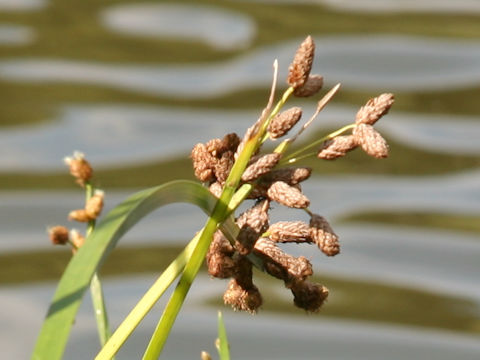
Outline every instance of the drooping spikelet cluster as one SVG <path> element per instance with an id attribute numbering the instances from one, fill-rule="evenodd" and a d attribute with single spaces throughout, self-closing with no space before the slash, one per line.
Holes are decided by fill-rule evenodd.
<path id="1" fill-rule="evenodd" d="M 231 279 L 224 294 L 224 301 L 235 309 L 255 313 L 262 303 L 262 297 L 252 278 L 252 267 L 256 266 L 272 276 L 282 280 L 287 288 L 293 293 L 295 305 L 308 311 L 317 311 L 328 296 L 328 290 L 323 285 L 310 282 L 309 277 L 313 274 L 312 265 L 305 256 L 296 257 L 288 254 L 278 246 L 282 243 L 315 244 L 327 256 L 337 255 L 340 251 L 338 236 L 324 217 L 309 210 L 310 200 L 302 191 L 301 183 L 310 177 L 312 168 L 291 166 L 302 153 L 302 149 L 290 155 L 286 154 L 288 147 L 305 129 L 338 89 L 338 84 L 319 103 L 316 113 L 293 138 L 287 139 L 272 152 L 262 154 L 259 149 L 266 139 L 275 140 L 284 136 L 299 122 L 302 116 L 302 108 L 294 107 L 281 112 L 271 113 L 263 136 L 241 177 L 240 186 L 246 184 L 250 185 L 249 199 L 254 199 L 254 204 L 235 219 L 239 230 L 234 239 L 228 238 L 219 229 L 214 235 L 206 258 L 209 274 L 214 277 Z M 355 122 L 304 147 L 305 151 L 316 145 L 320 146 L 316 157 L 328 160 L 339 158 L 359 146 L 368 154 L 376 158 L 388 157 L 388 145 L 381 135 L 373 128 L 373 124 L 386 114 L 394 101 L 393 94 L 383 94 L 371 100 L 357 112 Z M 191 153 L 195 175 L 201 181 L 205 183 L 216 197 L 221 196 L 231 169 L 245 147 L 246 142 L 259 128 L 257 124 L 248 129 L 242 141 L 235 133 L 227 134 L 221 139 L 213 139 L 204 144 L 196 144 Z M 323 76 L 311 74 L 315 45 L 310 35 L 300 46 L 289 69 L 287 78 L 290 94 L 297 96 L 312 96 L 320 90 L 323 84 Z M 304 210 L 310 221 L 282 221 L 271 224 L 269 213 L 273 202 L 287 207 Z M 351 130 L 350 135 L 343 134 Z"/>
<path id="2" fill-rule="evenodd" d="M 94 190 L 92 195 L 88 197 L 83 208 L 72 210 L 68 215 L 68 220 L 92 224 L 100 215 L 104 205 L 104 192 L 100 190 Z M 77 183 L 82 187 L 91 186 L 90 182 L 93 174 L 92 168 L 90 164 L 85 158 L 84 154 L 76 151 L 72 157 L 66 157 L 64 160 L 69 167 L 70 174 L 74 177 Z M 57 245 L 63 245 L 70 243 L 74 252 L 83 245 L 85 238 L 77 229 L 68 230 L 65 226 L 54 226 L 47 229 L 52 244 Z"/>

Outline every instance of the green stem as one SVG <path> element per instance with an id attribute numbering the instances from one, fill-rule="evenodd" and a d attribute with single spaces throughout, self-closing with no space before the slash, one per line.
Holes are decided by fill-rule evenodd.
<path id="1" fill-rule="evenodd" d="M 337 136 L 340 135 L 356 126 L 356 124 L 349 124 L 313 142 L 308 144 L 284 158 L 280 161 L 279 165 L 282 165 L 296 161 L 298 156 L 299 155 L 308 150 L 319 145 L 320 144 Z M 304 158 L 303 156 L 300 158 Z"/>
<path id="2" fill-rule="evenodd" d="M 228 215 L 228 206 L 241 179 L 241 177 L 253 153 L 257 150 L 266 131 L 269 123 L 273 117 L 281 108 L 293 92 L 293 88 L 289 87 L 285 92 L 282 97 L 273 110 L 269 111 L 270 103 L 267 107 L 268 114 L 262 115 L 256 131 L 252 134 L 251 138 L 247 139 L 243 150 L 236 162 L 235 162 L 227 179 L 224 188 L 220 197 L 216 204 L 211 216 L 208 219 L 205 226 L 201 232 L 199 241 L 190 259 L 187 263 L 175 290 L 168 302 L 145 352 L 143 359 L 149 360 L 158 359 L 165 344 L 174 322 L 182 306 L 188 292 L 199 270 L 210 245 L 213 235 L 219 225 L 225 220 Z"/>
<path id="3" fill-rule="evenodd" d="M 192 255 L 194 249 L 199 239 L 200 232 L 190 242 L 171 264 L 167 267 L 161 275 L 132 310 L 119 326 L 95 358 L 95 360 L 102 360 L 111 359 L 118 351 L 139 324 L 181 272 Z M 228 208 L 228 213 L 231 214 L 240 205 L 252 189 L 252 184 L 243 184 L 232 198 Z M 227 232 L 225 228 L 224 232 Z"/>
<path id="4" fill-rule="evenodd" d="M 90 290 L 91 296 L 97 327 L 100 343 L 102 347 L 104 346 L 111 335 L 105 302 L 102 284 L 96 272 L 95 272 L 90 283 Z M 94 188 L 90 182 L 85 183 L 86 201 L 88 201 L 94 194 Z M 95 228 L 96 220 L 90 220 L 87 226 L 86 237 L 88 237 Z"/>

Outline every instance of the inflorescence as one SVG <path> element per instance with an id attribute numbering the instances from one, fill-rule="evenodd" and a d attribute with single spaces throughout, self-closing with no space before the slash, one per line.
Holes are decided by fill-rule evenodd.
<path id="1" fill-rule="evenodd" d="M 339 83 L 319 101 L 317 111 L 295 136 L 282 142 L 273 152 L 264 154 L 259 151 L 262 144 L 268 139 L 275 140 L 284 136 L 299 122 L 302 116 L 302 108 L 294 107 L 284 111 L 271 112 L 265 135 L 241 177 L 241 184 L 252 185 L 248 197 L 254 200 L 254 205 L 235 219 L 240 231 L 234 240 L 228 238 L 219 230 L 215 233 L 206 258 L 209 274 L 215 278 L 231 279 L 222 299 L 235 309 L 255 313 L 262 304 L 262 297 L 252 278 L 252 269 L 254 265 L 274 277 L 283 280 L 286 287 L 293 293 L 295 305 L 310 312 L 318 311 L 328 295 L 328 288 L 308 280 L 313 273 L 311 262 L 305 256 L 295 257 L 284 252 L 277 244 L 284 243 L 314 243 L 327 256 L 337 255 L 340 251 L 339 239 L 326 219 L 320 215 L 309 211 L 310 201 L 302 191 L 300 184 L 311 176 L 312 169 L 307 167 L 296 167 L 288 166 L 305 157 L 315 155 L 320 159 L 331 160 L 344 156 L 359 146 L 369 155 L 378 158 L 387 158 L 389 149 L 386 140 L 372 127 L 390 108 L 394 101 L 393 94 L 386 93 L 370 100 L 358 111 L 354 122 L 290 154 L 286 154 L 289 146 L 308 126 L 338 90 Z M 222 138 L 195 145 L 191 153 L 195 176 L 209 187 L 212 194 L 220 198 L 231 169 L 254 132 L 258 130 L 258 122 L 248 130 L 242 140 L 236 133 L 227 134 Z M 281 108 L 290 94 L 300 97 L 312 96 L 319 92 L 323 85 L 323 76 L 310 74 L 313 62 L 315 47 L 313 40 L 309 35 L 299 47 L 289 68 L 287 83 L 289 87 L 282 99 Z M 297 221 L 281 221 L 270 225 L 269 216 L 272 201 L 290 208 L 303 209 L 310 218 L 309 222 Z M 315 146 L 318 150 L 313 153 L 308 152 Z"/>

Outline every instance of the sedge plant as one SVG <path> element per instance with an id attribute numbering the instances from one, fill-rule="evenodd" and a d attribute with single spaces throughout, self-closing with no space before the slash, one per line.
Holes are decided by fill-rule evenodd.
<path id="1" fill-rule="evenodd" d="M 274 61 L 272 85 L 267 105 L 258 118 L 242 137 L 232 133 L 194 146 L 191 155 L 194 173 L 200 182 L 177 180 L 138 192 L 114 208 L 95 225 L 95 217 L 88 213 L 88 205 L 96 196 L 86 181 L 87 201 L 86 208 L 76 213 L 78 221 L 84 216 L 89 225 L 86 239 L 79 245 L 74 245 L 76 250 L 59 283 L 36 344 L 32 358 L 54 360 L 62 357 L 75 317 L 85 292 L 90 286 L 93 293 L 101 294 L 101 283 L 97 274 L 102 264 L 124 234 L 140 220 L 158 207 L 177 202 L 190 202 L 208 214 L 207 222 L 158 278 L 114 332 L 110 336 L 103 297 L 94 300 L 98 326 L 102 347 L 95 360 L 112 359 L 146 315 L 174 282 L 178 280 L 144 352 L 143 359 L 158 359 L 192 284 L 205 260 L 210 276 L 230 280 L 223 296 L 224 302 L 236 310 L 257 313 L 263 302 L 261 292 L 254 283 L 252 268 L 256 268 L 282 281 L 285 287 L 292 292 L 294 305 L 310 312 L 318 311 L 328 296 L 328 288 L 308 280 L 313 273 L 311 264 L 305 256 L 294 257 L 277 246 L 281 243 L 302 243 L 315 244 L 327 256 L 335 256 L 341 251 L 338 236 L 324 217 L 313 211 L 308 197 L 302 192 L 301 183 L 310 177 L 312 168 L 297 166 L 298 161 L 311 156 L 330 161 L 342 157 L 356 148 L 362 148 L 367 154 L 377 158 L 387 158 L 389 149 L 385 140 L 372 126 L 389 111 L 394 99 L 392 94 L 386 93 L 369 100 L 356 114 L 354 122 L 292 151 L 292 146 L 340 89 L 340 83 L 325 93 L 318 102 L 315 113 L 290 137 L 280 141 L 269 151 L 264 151 L 264 144 L 285 137 L 302 118 L 302 108 L 294 107 L 284 110 L 285 105 L 293 97 L 310 97 L 319 93 L 323 86 L 323 76 L 311 73 L 315 47 L 312 37 L 308 36 L 300 45 L 288 70 L 287 82 L 288 88 L 276 99 L 278 63 Z M 273 203 L 302 211 L 310 221 L 282 221 L 270 224 L 270 213 Z M 222 317 L 219 318 L 219 353 L 222 359 L 230 359 Z M 74 242 L 72 233 L 63 228 L 64 242 Z M 243 203 L 252 203 L 243 213 L 236 215 L 236 209 Z M 70 171 L 75 175 L 70 162 Z"/>

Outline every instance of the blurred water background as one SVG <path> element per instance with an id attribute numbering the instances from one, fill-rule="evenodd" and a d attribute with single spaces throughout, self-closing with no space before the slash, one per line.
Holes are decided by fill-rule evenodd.
<path id="1" fill-rule="evenodd" d="M 193 145 L 235 130 L 240 134 L 256 119 L 267 99 L 273 59 L 279 59 L 281 82 L 298 44 L 310 33 L 318 44 L 314 72 L 324 75 L 327 87 L 342 82 L 340 93 L 317 120 L 310 134 L 314 137 L 353 121 L 356 110 L 372 97 L 384 92 L 394 92 L 397 100 L 391 112 L 378 126 L 391 145 L 391 157 L 380 161 L 357 152 L 335 162 L 306 161 L 316 175 L 303 186 L 314 211 L 329 218 L 342 242 L 342 254 L 328 260 L 312 247 L 301 248 L 312 261 L 317 279 L 330 289 L 329 301 L 319 314 L 309 315 L 293 308 L 290 294 L 281 284 L 256 274 L 266 304 L 258 315 L 235 314 L 219 303 L 226 283 L 203 275 L 196 285 L 166 347 L 166 359 L 199 358 L 201 349 L 214 353 L 216 308 L 224 310 L 233 359 L 476 359 L 480 357 L 480 188 L 480 101 L 480 1 L 382 0 L 306 0 L 139 2 L 116 0 L 0 0 L 0 275 L 0 346 L 7 359 L 28 358 L 60 275 L 70 257 L 69 250 L 51 247 L 45 232 L 47 225 L 68 224 L 67 213 L 82 205 L 83 195 L 69 176 L 61 159 L 75 150 L 84 151 L 95 168 L 96 183 L 106 191 L 107 211 L 136 190 L 178 178 L 193 178 L 188 154 Z M 205 216 L 186 204 L 158 210 L 124 238 L 103 269 L 112 324 L 117 326 L 175 253 L 203 224 Z M 90 304 L 87 298 L 75 325 L 65 359 L 91 359 L 99 348 Z M 162 309 L 160 303 L 122 350 L 118 359 L 140 358 Z M 294 102 L 310 114 L 315 108 L 315 99 Z M 279 209 L 277 220 L 303 215 Z"/>

